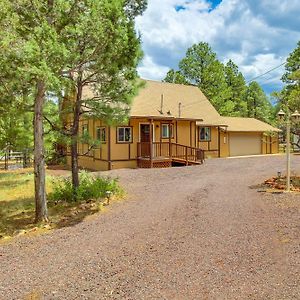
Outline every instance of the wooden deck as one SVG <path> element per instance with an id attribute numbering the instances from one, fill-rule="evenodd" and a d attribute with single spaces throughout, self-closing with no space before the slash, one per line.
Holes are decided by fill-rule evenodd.
<path id="1" fill-rule="evenodd" d="M 204 151 L 198 148 L 187 146 L 175 143 L 163 142 L 155 142 L 151 143 L 147 142 L 141 142 L 137 144 L 138 162 L 138 167 L 143 168 L 156 168 L 171 167 L 175 163 L 182 165 L 198 165 L 203 163 L 204 159 Z"/>

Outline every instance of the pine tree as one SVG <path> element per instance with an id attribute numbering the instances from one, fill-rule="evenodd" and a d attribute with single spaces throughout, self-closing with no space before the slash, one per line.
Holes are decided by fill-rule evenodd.
<path id="1" fill-rule="evenodd" d="M 245 97 L 247 88 L 246 83 L 244 77 L 240 71 L 239 73 L 238 66 L 231 60 L 229 60 L 226 65 L 225 68 L 225 79 L 230 91 L 230 100 L 234 103 L 234 107 L 232 112 L 230 112 L 230 115 L 235 116 L 243 116 L 243 117 L 247 116 L 247 104 L 245 100 Z"/>
<path id="2" fill-rule="evenodd" d="M 186 57 L 179 62 L 179 67 L 181 72 L 187 80 L 190 83 L 198 86 L 219 112 L 223 114 L 232 109 L 231 103 L 224 104 L 229 100 L 229 91 L 226 83 L 223 64 L 217 59 L 216 53 L 214 53 L 208 43 L 202 42 L 194 45 L 187 50 Z"/>
<path id="3" fill-rule="evenodd" d="M 268 123 L 271 123 L 273 114 L 273 108 L 265 93 L 257 82 L 254 81 L 250 83 L 246 92 L 247 110 L 247 116 L 255 118 Z"/>
<path id="4" fill-rule="evenodd" d="M 20 0 L 12 1 L 2 0 L 0 14 L 4 18 L 0 19 L 0 65 L 1 71 L 0 75 L 1 87 L 12 100 L 18 97 L 25 91 L 33 99 L 34 109 L 34 161 L 36 216 L 36 222 L 48 219 L 45 185 L 44 126 L 43 122 L 45 103 L 49 95 L 58 97 L 63 93 L 75 91 L 77 102 L 75 100 L 73 129 L 69 133 L 73 140 L 72 147 L 77 142 L 78 128 L 78 118 L 83 112 L 82 105 L 94 107 L 97 114 L 109 117 L 115 115 L 121 118 L 128 109 L 131 97 L 136 88 L 136 73 L 135 69 L 140 56 L 139 40 L 135 35 L 133 17 L 145 8 L 146 1 L 118 0 L 111 1 L 107 0 L 87 1 L 75 0 L 65 1 L 45 0 L 41 1 L 33 0 Z M 83 100 L 82 95 L 83 87 L 88 84 L 92 85 L 97 98 Z M 52 128 L 60 127 L 50 122 Z M 125 108 L 117 102 L 123 102 Z"/>
<path id="5" fill-rule="evenodd" d="M 285 66 L 286 71 L 282 77 L 282 81 L 287 84 L 282 91 L 282 98 L 288 102 L 290 109 L 294 110 L 296 109 L 300 110 L 300 41 L 299 41 L 296 48 L 292 51 L 287 59 L 287 62 Z"/>
<path id="6" fill-rule="evenodd" d="M 184 76 L 180 71 L 175 71 L 174 69 L 170 69 L 172 70 L 169 70 L 166 76 L 163 81 L 166 82 L 180 84 L 188 85 L 189 83 Z"/>

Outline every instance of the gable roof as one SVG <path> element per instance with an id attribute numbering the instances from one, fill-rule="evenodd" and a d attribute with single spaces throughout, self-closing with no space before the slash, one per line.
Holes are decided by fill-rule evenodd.
<path id="1" fill-rule="evenodd" d="M 233 117 L 220 117 L 223 119 L 223 123 L 228 124 L 227 131 L 236 132 L 265 132 L 269 131 L 280 132 L 281 130 L 261 121 L 254 118 Z"/>
<path id="2" fill-rule="evenodd" d="M 227 127 L 227 131 L 260 132 L 273 131 L 280 132 L 280 130 L 268 124 L 253 118 L 231 117 L 221 117 L 217 111 L 199 88 L 195 86 L 147 80 L 141 80 L 144 82 L 144 86 L 139 90 L 138 95 L 134 97 L 131 108 L 130 116 L 133 118 L 142 117 L 165 119 L 175 118 L 180 119 L 197 120 L 197 126 L 218 126 Z M 93 92 L 91 88 L 85 87 L 83 91 L 83 98 L 93 97 Z M 162 113 L 160 113 L 162 98 L 163 100 L 163 106 Z M 179 114 L 179 103 L 181 103 L 180 112 L 180 117 Z"/>
<path id="3" fill-rule="evenodd" d="M 204 123 L 219 123 L 220 116 L 216 110 L 198 87 L 179 84 L 170 83 L 147 80 L 144 80 L 145 86 L 139 90 L 138 94 L 133 100 L 130 117 L 142 117 L 146 116 L 149 117 L 166 118 L 171 117 L 185 119 L 203 120 Z M 162 114 L 160 113 L 162 96 L 163 98 L 163 105 Z M 179 117 L 179 103 L 181 103 L 180 113 Z"/>

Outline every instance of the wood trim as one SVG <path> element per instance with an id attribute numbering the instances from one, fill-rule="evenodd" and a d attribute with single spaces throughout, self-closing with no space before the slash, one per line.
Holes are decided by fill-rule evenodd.
<path id="1" fill-rule="evenodd" d="M 111 154 L 111 126 L 108 126 L 108 169 L 110 170 L 112 169 Z"/>
<path id="2" fill-rule="evenodd" d="M 108 162 L 108 160 L 103 159 L 95 158 L 96 161 Z"/>
<path id="3" fill-rule="evenodd" d="M 116 162 L 120 162 L 133 161 L 137 161 L 137 159 L 135 158 L 129 159 L 131 160 L 125 159 L 119 159 L 108 161 L 110 160 L 95 158 L 95 160 L 99 161 L 108 162 L 112 162 L 110 163 Z M 83 155 L 79 155 L 77 156 L 81 157 L 94 158 L 91 156 Z M 67 156 L 71 156 L 71 154 L 67 154 Z"/>
<path id="4" fill-rule="evenodd" d="M 198 132 L 199 130 L 198 135 L 198 141 L 201 142 L 211 142 L 211 138 L 212 132 L 211 128 L 213 127 L 205 126 L 198 126 Z M 201 128 L 210 128 L 210 139 L 208 140 L 201 140 L 200 137 L 200 132 Z"/>
<path id="5" fill-rule="evenodd" d="M 152 169 L 153 165 L 153 131 L 154 127 L 153 125 L 153 121 L 151 118 L 150 123 L 150 138 L 149 136 L 150 142 L 150 166 Z"/>
<path id="6" fill-rule="evenodd" d="M 195 147 L 199 146 L 197 144 L 197 126 L 196 122 L 194 122 L 195 128 L 194 139 Z"/>
<path id="7" fill-rule="evenodd" d="M 176 126 L 176 143 L 178 143 L 178 122 L 177 119 L 175 124 Z"/>
<path id="8" fill-rule="evenodd" d="M 151 122 L 139 122 L 138 129 L 139 130 L 138 135 L 139 133 L 138 138 L 138 142 L 141 142 L 141 138 L 139 137 L 141 137 L 140 132 L 141 134 L 140 125 L 150 125 L 151 127 Z M 155 138 L 155 123 L 152 124 L 153 128 L 152 126 L 153 131 L 152 136 L 153 141 L 157 140 Z"/>
<path id="9" fill-rule="evenodd" d="M 161 135 L 162 127 L 162 121 L 160 121 L 160 132 L 159 130 L 160 134 L 160 142 L 162 142 L 162 133 Z"/>
<path id="10" fill-rule="evenodd" d="M 190 145 L 192 148 L 192 121 L 190 121 Z"/>
<path id="11" fill-rule="evenodd" d="M 131 143 L 128 143 L 128 158 L 130 161 L 131 155 Z M 133 128 L 132 131 L 132 143 L 133 141 L 133 137 L 134 139 L 133 132 Z M 130 127 L 131 127 L 130 123 L 130 119 L 129 118 L 128 125 Z"/>
<path id="12" fill-rule="evenodd" d="M 95 133 L 97 133 L 97 129 L 100 128 L 104 128 L 105 130 L 105 139 L 106 137 L 105 141 L 102 141 L 100 140 L 101 145 L 102 144 L 106 144 L 107 142 L 107 126 L 98 126 L 94 127 L 93 133 L 95 130 Z M 93 139 L 97 139 L 98 141 L 97 136 L 97 134 L 96 137 Z"/>
<path id="13" fill-rule="evenodd" d="M 78 157 L 82 157 L 93 158 L 92 156 L 84 155 L 80 154 L 79 156 L 78 154 Z M 108 162 L 108 160 L 100 159 L 99 158 L 95 158 L 95 160 L 98 160 Z M 66 156 L 71 156 L 71 154 L 66 154 Z"/>
<path id="14" fill-rule="evenodd" d="M 164 139 L 174 139 L 174 124 L 171 122 L 167 123 L 165 122 L 161 122 L 160 131 L 161 140 Z M 173 126 L 172 127 L 172 136 L 168 137 L 163 137 L 162 134 L 162 129 L 163 125 Z M 170 134 L 170 130 L 169 128 L 169 132 Z"/>
<path id="15" fill-rule="evenodd" d="M 138 160 L 133 158 L 131 159 L 122 159 L 114 160 L 110 161 L 113 163 L 114 162 L 123 162 L 132 161 L 136 161 Z"/>
<path id="16" fill-rule="evenodd" d="M 132 144 L 133 142 L 133 126 L 117 126 L 116 129 L 116 144 Z M 119 142 L 118 139 L 118 128 L 131 128 L 131 141 L 129 142 Z"/>
<path id="17" fill-rule="evenodd" d="M 218 127 L 218 157 L 221 157 L 221 152 L 220 145 L 221 147 L 220 136 L 220 128 L 218 125 L 217 129 Z"/>
<path id="18" fill-rule="evenodd" d="M 93 117 L 92 122 L 92 132 L 93 144 L 95 140 L 94 136 L 95 124 L 95 120 Z M 95 160 L 95 148 L 93 148 L 93 157 Z"/>

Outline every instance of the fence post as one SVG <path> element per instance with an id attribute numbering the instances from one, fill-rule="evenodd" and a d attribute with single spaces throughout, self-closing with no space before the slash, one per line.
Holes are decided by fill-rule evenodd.
<path id="1" fill-rule="evenodd" d="M 4 169 L 7 170 L 8 170 L 8 156 L 7 151 L 6 149 L 5 154 Z"/>
<path id="2" fill-rule="evenodd" d="M 27 159 L 28 158 L 27 154 L 27 150 L 26 148 L 23 152 L 23 168 L 27 168 L 28 164 Z"/>

